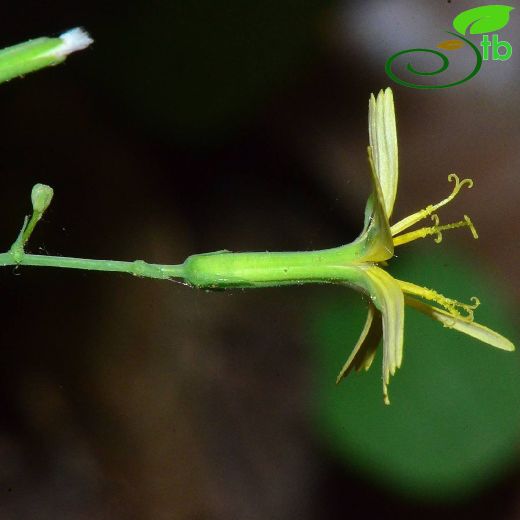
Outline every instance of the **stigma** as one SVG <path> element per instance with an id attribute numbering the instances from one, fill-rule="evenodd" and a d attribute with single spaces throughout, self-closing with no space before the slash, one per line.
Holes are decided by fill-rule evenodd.
<path id="1" fill-rule="evenodd" d="M 427 206 L 427 207 L 409 216 L 390 227 L 394 246 L 398 246 L 422 238 L 429 236 L 434 236 L 435 243 L 441 243 L 443 236 L 443 231 L 466 227 L 470 230 L 473 238 L 478 239 L 478 234 L 469 216 L 465 215 L 463 219 L 459 221 L 441 225 L 439 217 L 435 212 L 452 201 L 464 186 L 471 188 L 473 185 L 473 180 L 468 178 L 461 181 L 456 174 L 451 174 L 447 177 L 449 182 L 455 182 L 455 185 L 450 195 L 436 204 Z M 431 218 L 433 225 L 420 228 L 406 233 L 401 233 L 427 217 Z"/>

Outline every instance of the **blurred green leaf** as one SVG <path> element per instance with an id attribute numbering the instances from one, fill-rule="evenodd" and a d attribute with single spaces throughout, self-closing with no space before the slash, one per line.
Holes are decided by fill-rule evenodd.
<path id="1" fill-rule="evenodd" d="M 381 385 L 381 359 L 379 353 L 369 373 L 351 374 L 339 387 L 334 384 L 337 373 L 357 340 L 365 319 L 367 306 L 357 293 L 337 290 L 334 297 L 322 292 L 322 301 L 315 301 L 310 322 L 315 374 L 314 397 L 316 430 L 332 451 L 350 467 L 355 467 L 382 483 L 404 493 L 431 499 L 445 499 L 470 494 L 495 479 L 516 462 L 520 435 L 520 369 L 518 353 L 505 353 L 448 329 L 407 307 L 405 323 L 405 352 L 403 365 L 391 382 L 391 406 L 383 405 Z M 414 245 L 413 255 L 403 248 L 400 256 L 392 261 L 392 273 L 397 277 L 432 288 L 447 295 L 463 301 L 476 294 L 483 303 L 476 312 L 476 320 L 516 340 L 510 316 L 514 310 L 505 302 L 499 289 L 501 280 L 496 285 L 461 258 L 449 253 L 443 243 L 442 250 L 426 251 Z"/>

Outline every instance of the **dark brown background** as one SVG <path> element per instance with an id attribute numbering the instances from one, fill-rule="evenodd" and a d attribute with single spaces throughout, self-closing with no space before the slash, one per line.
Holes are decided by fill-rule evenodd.
<path id="1" fill-rule="evenodd" d="M 163 2 L 156 0 L 121 4 L 101 2 L 4 2 L 0 24 L 1 46 L 81 25 L 90 31 L 96 43 L 63 65 L 1 86 L 0 172 L 2 177 L 0 235 L 7 249 L 29 209 L 29 192 L 35 181 L 53 185 L 56 199 L 31 241 L 32 252 L 179 264 L 189 254 L 226 248 L 233 250 L 302 250 L 322 248 L 348 242 L 357 235 L 368 188 L 366 168 L 368 94 L 390 84 L 382 66 L 391 52 L 429 42 L 423 33 L 447 27 L 456 13 L 476 5 L 469 2 L 352 2 L 300 1 L 245 3 L 237 1 Z M 200 293 L 174 283 L 133 279 L 123 275 L 9 268 L 1 271 L 2 303 L 0 396 L 0 518 L 243 519 L 311 519 L 383 514 L 388 517 L 519 518 L 519 475 L 510 475 L 474 499 L 448 505 L 418 503 L 392 494 L 336 461 L 321 447 L 308 428 L 308 364 L 298 302 L 310 298 L 312 287 L 228 293 Z M 442 91 L 421 91 L 396 86 L 401 168 L 398 216 L 444 196 L 446 184 L 431 181 L 455 170 L 473 178 L 477 187 L 464 201 L 466 212 L 473 216 L 482 238 L 465 244 L 473 258 L 518 300 L 519 150 L 518 32 L 503 30 L 515 50 L 509 63 L 489 63 L 470 83 Z"/>

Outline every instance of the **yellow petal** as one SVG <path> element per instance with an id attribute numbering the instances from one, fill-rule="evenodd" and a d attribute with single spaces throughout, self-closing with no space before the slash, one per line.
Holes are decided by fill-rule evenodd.
<path id="1" fill-rule="evenodd" d="M 377 310 L 373 304 L 369 304 L 368 315 L 362 332 L 358 341 L 349 357 L 340 372 L 335 383 L 338 383 L 350 373 L 353 368 L 357 371 L 363 369 L 368 370 L 372 364 L 377 348 L 382 336 L 382 324 L 381 315 Z"/>
<path id="2" fill-rule="evenodd" d="M 394 278 L 381 268 L 374 266 L 364 268 L 369 280 L 368 284 L 373 303 L 382 314 L 383 336 L 383 392 L 385 403 L 389 404 L 387 387 L 390 378 L 401 365 L 403 353 L 404 309 L 404 296 L 398 283 Z"/>
<path id="3" fill-rule="evenodd" d="M 445 311 L 431 306 L 409 296 L 405 296 L 406 304 L 413 307 L 432 318 L 442 323 L 445 327 L 452 328 L 490 345 L 497 348 L 507 351 L 514 351 L 515 347 L 513 343 L 503 336 L 496 332 L 482 325 L 466 319 L 462 317 L 456 317 Z"/>
<path id="4" fill-rule="evenodd" d="M 396 196 L 398 180 L 398 153 L 395 112 L 392 92 L 389 87 L 385 91 L 381 90 L 376 99 L 372 93 L 369 102 L 369 141 L 373 156 L 375 171 L 382 189 L 385 211 L 388 218 L 391 216 Z"/>
<path id="5" fill-rule="evenodd" d="M 380 184 L 374 170 L 372 156 L 370 146 L 368 152 L 370 167 L 370 171 L 373 190 L 366 204 L 364 228 L 359 237 L 352 243 L 337 249 L 340 250 L 345 250 L 345 257 L 351 263 L 382 262 L 391 258 L 394 252 L 394 247 L 393 240 L 384 205 L 384 201 Z"/>

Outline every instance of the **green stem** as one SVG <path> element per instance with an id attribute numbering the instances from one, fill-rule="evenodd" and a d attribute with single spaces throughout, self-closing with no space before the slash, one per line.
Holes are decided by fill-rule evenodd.
<path id="1" fill-rule="evenodd" d="M 0 266 L 21 265 L 28 266 L 51 267 L 101 271 L 120 272 L 127 273 L 136 276 L 159 279 L 179 278 L 183 277 L 184 269 L 183 265 L 165 265 L 148 263 L 141 260 L 131 261 L 119 261 L 75 258 L 69 257 L 36 255 L 32 254 L 14 254 L 10 252 L 0 254 Z"/>
<path id="2" fill-rule="evenodd" d="M 117 272 L 123 272 L 136 276 L 160 279 L 181 278 L 194 287 L 215 289 L 277 286 L 291 284 L 340 282 L 366 289 L 364 269 L 372 264 L 372 257 L 383 248 L 384 258 L 388 258 L 387 252 L 391 253 L 378 238 L 377 226 L 373 224 L 367 225 L 366 232 L 351 244 L 325 250 L 304 252 L 266 252 L 232 253 L 228 251 L 219 251 L 211 253 L 192 255 L 181 265 L 150 264 L 142 260 L 129 261 L 101 260 L 25 254 L 25 246 L 35 227 L 52 200 L 53 190 L 48 185 L 38 184 L 33 187 L 31 198 L 34 211 L 30 219 L 26 217 L 18 237 L 7 252 L 0 254 L 0 266 L 19 265 Z"/>
<path id="3" fill-rule="evenodd" d="M 239 253 L 221 252 L 193 255 L 187 258 L 183 264 L 175 265 L 153 264 L 142 260 L 122 261 L 27 254 L 20 249 L 14 247 L 7 252 L 0 254 L 0 266 L 26 266 L 49 267 L 126 273 L 136 276 L 157 279 L 181 278 L 194 287 L 215 289 L 263 287 L 319 282 L 328 284 L 337 281 L 352 283 L 362 279 L 362 266 L 349 264 L 344 260 L 348 249 L 344 247 L 319 251 L 301 252 L 273 252 Z"/>

